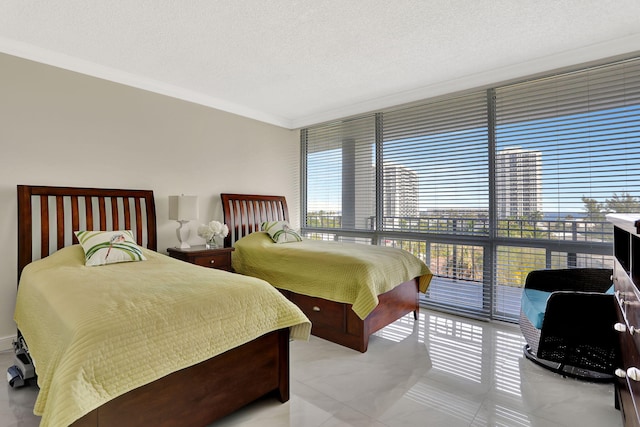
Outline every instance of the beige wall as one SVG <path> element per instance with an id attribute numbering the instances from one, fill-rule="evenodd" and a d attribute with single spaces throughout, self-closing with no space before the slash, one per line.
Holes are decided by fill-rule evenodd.
<path id="1" fill-rule="evenodd" d="M 0 54 L 0 210 L 0 309 L 0 350 L 9 348 L 15 332 L 13 314 L 16 290 L 17 239 L 16 184 L 152 189 L 155 193 L 158 219 L 159 252 L 178 242 L 174 233 L 178 223 L 167 220 L 167 196 L 181 193 L 199 195 L 200 220 L 192 222 L 192 243 L 200 243 L 194 231 L 199 223 L 214 219 L 223 220 L 219 192 L 242 192 L 258 194 L 282 194 L 288 197 L 290 213 L 296 226 L 299 215 L 299 140 L 297 132 L 160 95 L 9 56 Z"/>

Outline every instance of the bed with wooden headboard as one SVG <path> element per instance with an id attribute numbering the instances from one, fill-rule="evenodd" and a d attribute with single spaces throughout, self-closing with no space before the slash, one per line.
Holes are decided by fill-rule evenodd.
<path id="1" fill-rule="evenodd" d="M 378 305 L 363 320 L 353 312 L 351 304 L 329 300 L 288 290 L 280 289 L 282 293 L 302 309 L 312 323 L 312 334 L 344 346 L 363 352 L 367 351 L 370 335 L 412 311 L 416 320 L 419 308 L 419 277 L 398 284 L 392 289 L 378 296 Z M 223 193 L 221 196 L 225 222 L 229 227 L 230 232 L 225 241 L 225 246 L 230 246 L 240 239 L 254 232 L 261 230 L 261 224 L 266 221 L 290 221 L 286 200 L 284 196 L 236 194 Z"/>
<path id="2" fill-rule="evenodd" d="M 273 394 L 282 402 L 289 400 L 289 328 L 274 331 L 195 365 L 173 373 L 122 395 L 93 410 L 73 423 L 74 426 L 91 426 L 106 425 L 115 426 L 164 425 L 168 426 L 205 425 L 265 395 Z M 132 230 L 139 245 L 155 251 L 157 246 L 155 207 L 153 192 L 144 190 L 118 190 L 87 188 L 53 187 L 19 185 L 17 189 L 18 201 L 18 278 L 29 263 L 48 256 L 65 247 L 77 243 L 73 232 L 77 230 Z"/>

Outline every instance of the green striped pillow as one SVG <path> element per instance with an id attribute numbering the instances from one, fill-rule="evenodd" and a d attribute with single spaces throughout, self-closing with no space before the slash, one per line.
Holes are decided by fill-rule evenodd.
<path id="1" fill-rule="evenodd" d="M 123 262 L 142 261 L 146 260 L 142 253 L 142 249 L 137 245 L 132 232 L 129 230 L 122 230 L 118 231 L 76 231 L 75 234 L 85 253 L 85 266 L 96 266 Z"/>
<path id="2" fill-rule="evenodd" d="M 287 221 L 269 221 L 267 222 L 263 222 L 261 226 L 262 230 L 267 232 L 275 243 L 281 243 L 298 242 L 302 241 L 302 237 L 294 230 L 292 229 Z"/>

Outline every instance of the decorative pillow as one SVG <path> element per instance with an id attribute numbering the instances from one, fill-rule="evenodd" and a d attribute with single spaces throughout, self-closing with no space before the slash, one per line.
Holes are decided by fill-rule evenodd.
<path id="1" fill-rule="evenodd" d="M 96 266 L 123 262 L 142 261 L 146 260 L 142 253 L 141 248 L 137 245 L 132 233 L 130 230 L 122 230 L 118 231 L 76 231 L 75 234 L 85 253 L 85 266 Z"/>
<path id="2" fill-rule="evenodd" d="M 267 232 L 275 243 L 281 243 L 298 242 L 302 241 L 302 237 L 294 230 L 292 229 L 287 221 L 269 221 L 267 222 L 263 222 L 261 226 L 262 230 Z"/>

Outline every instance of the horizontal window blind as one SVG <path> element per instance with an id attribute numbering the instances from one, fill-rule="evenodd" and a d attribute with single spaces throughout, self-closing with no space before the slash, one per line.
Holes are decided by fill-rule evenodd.
<path id="1" fill-rule="evenodd" d="M 382 192 L 383 231 L 418 233 L 428 235 L 466 235 L 489 236 L 489 197 L 488 132 L 486 93 L 482 91 L 451 99 L 382 112 Z M 418 251 L 435 276 L 424 302 L 479 315 L 487 315 L 490 293 L 485 285 L 484 250 L 482 246 L 451 243 L 437 243 L 427 238 L 425 251 Z M 408 242 L 393 239 L 393 246 L 407 247 Z"/>
<path id="2" fill-rule="evenodd" d="M 304 232 L 314 238 L 402 247 L 426 262 L 435 276 L 424 299 L 425 304 L 470 315 L 516 321 L 525 277 L 534 268 L 611 267 L 611 226 L 604 220 L 607 212 L 640 212 L 640 58 L 466 94 L 389 109 L 355 118 L 303 129 Z"/>
<path id="3" fill-rule="evenodd" d="M 486 92 L 479 92 L 466 96 L 407 108 L 384 112 L 382 122 L 383 192 L 384 231 L 407 230 L 417 232 L 455 234 L 488 234 L 489 175 L 488 162 Z"/>
<path id="4" fill-rule="evenodd" d="M 375 219 L 376 193 L 375 166 L 375 117 L 373 115 L 351 120 L 340 121 L 323 126 L 307 129 L 306 178 L 306 227 L 326 229 L 371 230 Z"/>
<path id="5" fill-rule="evenodd" d="M 590 213 L 590 219 L 604 220 L 603 212 L 631 208 L 638 212 L 640 204 L 618 205 L 628 195 L 637 200 L 640 192 L 640 61 L 634 60 L 496 89 L 496 190 L 499 219 L 518 217 L 528 219 L 541 212 L 547 218 L 583 217 Z M 593 205 L 586 204 L 586 199 L 593 200 Z"/>
<path id="6" fill-rule="evenodd" d="M 640 60 L 631 60 L 619 63 L 497 88 L 495 92 L 496 144 L 495 190 L 497 217 L 497 237 L 509 239 L 531 239 L 556 242 L 534 248 L 499 245 L 496 260 L 496 289 L 521 287 L 528 272 L 536 268 L 611 267 L 611 258 L 600 255 L 590 256 L 570 247 L 577 242 L 609 243 L 612 238 L 611 226 L 604 220 L 607 212 L 640 212 Z M 496 294 L 496 305 L 505 313 L 517 313 L 519 309 L 519 295 L 500 297 Z"/>

